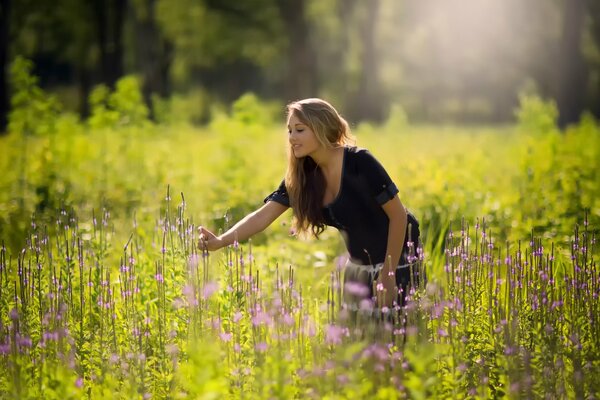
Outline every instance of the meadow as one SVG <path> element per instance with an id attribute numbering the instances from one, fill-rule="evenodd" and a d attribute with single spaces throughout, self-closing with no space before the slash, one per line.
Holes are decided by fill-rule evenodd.
<path id="1" fill-rule="evenodd" d="M 196 246 L 199 224 L 221 231 L 260 205 L 284 177 L 286 158 L 283 107 L 245 94 L 229 110 L 214 108 L 209 124 L 198 128 L 177 120 L 177 107 L 165 103 L 162 123 L 150 123 L 134 78 L 122 79 L 115 93 L 99 87 L 93 94 L 92 116 L 81 123 L 23 75 L 11 121 L 11 133 L 0 138 L 0 398 L 187 398 L 210 399 L 233 398 L 395 399 L 408 398 L 597 398 L 600 393 L 600 284 L 597 237 L 600 224 L 600 125 L 591 116 L 562 133 L 555 128 L 556 107 L 534 96 L 522 96 L 515 124 L 503 126 L 412 126 L 398 106 L 385 124 L 353 126 L 358 146 L 368 148 L 384 164 L 399 187 L 402 201 L 421 221 L 423 246 L 419 251 L 419 267 L 427 271 L 428 282 L 411 291 L 406 306 L 377 311 L 367 302 L 354 320 L 341 303 L 344 249 L 337 232 L 328 229 L 319 240 L 290 235 L 291 212 L 251 240 L 208 255 Z"/>

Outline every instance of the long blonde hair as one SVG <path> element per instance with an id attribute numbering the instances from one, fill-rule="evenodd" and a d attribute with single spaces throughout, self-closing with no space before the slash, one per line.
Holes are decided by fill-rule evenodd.
<path id="1" fill-rule="evenodd" d="M 325 230 L 325 223 L 322 208 L 322 204 L 326 186 L 325 178 L 319 166 L 309 157 L 295 158 L 290 145 L 288 149 L 288 165 L 285 179 L 285 183 L 294 215 L 293 226 L 297 234 L 304 234 L 310 231 L 316 237 Z M 330 103 L 318 98 L 310 98 L 289 103 L 287 107 L 287 115 L 288 121 L 292 114 L 312 130 L 320 144 L 326 148 L 333 148 L 353 143 L 354 139 L 350 132 L 350 128 L 347 122 Z"/>

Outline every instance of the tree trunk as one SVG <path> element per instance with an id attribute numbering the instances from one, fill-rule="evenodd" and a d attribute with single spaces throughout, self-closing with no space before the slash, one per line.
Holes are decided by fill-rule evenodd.
<path id="1" fill-rule="evenodd" d="M 82 120 L 87 119 L 90 115 L 89 97 L 91 90 L 91 85 L 92 85 L 90 72 L 81 61 L 77 67 L 77 80 L 79 96 L 79 115 Z"/>
<path id="2" fill-rule="evenodd" d="M 142 91 L 145 102 L 150 112 L 150 119 L 155 119 L 154 109 L 152 101 L 152 95 L 156 94 L 161 97 L 165 98 L 170 94 L 169 73 L 171 64 L 172 50 L 172 45 L 161 35 L 155 19 L 155 8 L 156 0 L 147 0 L 136 6 L 135 11 L 136 48 L 135 50 L 137 67 L 142 76 Z"/>
<path id="3" fill-rule="evenodd" d="M 350 45 L 350 32 L 352 29 L 353 24 L 351 19 L 356 7 L 356 0 L 338 0 L 337 14 L 341 27 L 340 39 L 338 44 L 336 47 L 336 54 L 338 61 L 338 65 L 335 67 L 339 75 L 334 79 L 341 84 L 335 86 L 337 90 L 339 90 L 338 96 L 345 101 L 345 107 L 348 111 L 349 116 L 351 113 L 350 95 L 351 89 L 351 85 L 349 85 L 350 78 L 348 68 L 348 64 L 347 56 Z"/>
<path id="4" fill-rule="evenodd" d="M 378 16 L 380 0 L 370 0 L 367 4 L 366 16 L 359 26 L 362 45 L 361 66 L 362 66 L 359 81 L 358 92 L 354 94 L 353 109 L 352 115 L 359 121 L 366 120 L 380 122 L 384 119 L 383 100 L 381 85 L 379 78 L 375 34 L 376 23 Z"/>
<path id="5" fill-rule="evenodd" d="M 8 122 L 9 102 L 8 78 L 7 74 L 9 37 L 9 29 L 11 6 L 11 0 L 0 0 L 0 134 L 5 134 Z"/>
<path id="6" fill-rule="evenodd" d="M 127 0 L 94 0 L 93 4 L 95 17 L 97 39 L 100 56 L 100 74 L 102 82 L 113 88 L 116 82 L 123 74 L 123 55 L 122 32 L 125 12 Z"/>
<path id="7" fill-rule="evenodd" d="M 600 2 L 596 1 L 589 1 L 589 12 L 591 19 L 591 31 L 592 37 L 596 45 L 596 47 L 600 49 Z M 593 99 L 590 105 L 591 109 L 593 113 L 596 118 L 600 118 L 600 79 L 597 79 L 597 87 L 593 88 Z M 600 76 L 600 63 L 598 62 L 593 66 L 597 77 Z"/>
<path id="8" fill-rule="evenodd" d="M 308 97 L 316 97 L 316 57 L 310 42 L 309 28 L 305 14 L 305 0 L 279 0 L 278 5 L 284 24 L 287 28 L 289 35 L 288 56 L 287 54 L 288 68 L 286 80 L 284 84 L 284 94 L 286 102 Z"/>
<path id="9" fill-rule="evenodd" d="M 560 73 L 558 99 L 557 100 L 559 111 L 559 126 L 563 128 L 570 124 L 578 121 L 585 106 L 585 100 L 587 81 L 587 71 L 582 52 L 581 47 L 584 20 L 586 9 L 586 0 L 569 0 L 564 2 L 563 27 L 560 56 Z"/>

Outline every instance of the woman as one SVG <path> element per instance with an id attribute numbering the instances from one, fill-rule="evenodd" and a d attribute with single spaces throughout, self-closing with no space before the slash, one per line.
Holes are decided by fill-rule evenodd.
<path id="1" fill-rule="evenodd" d="M 396 302 L 403 302 L 411 277 L 409 264 L 416 259 L 413 249 L 417 248 L 419 235 L 418 224 L 415 218 L 405 210 L 398 196 L 398 190 L 381 164 L 366 150 L 350 146 L 351 136 L 348 124 L 329 103 L 320 99 L 312 98 L 290 103 L 287 108 L 287 123 L 289 138 L 287 173 L 279 188 L 266 198 L 262 207 L 245 217 L 225 233 L 219 236 L 200 226 L 200 246 L 211 251 L 231 244 L 235 241 L 243 241 L 266 228 L 291 206 L 294 214 L 294 227 L 297 233 L 311 232 L 317 237 L 328 226 L 333 226 L 341 232 L 350 256 L 346 269 L 344 296 L 346 302 L 354 309 L 363 298 L 372 297 L 374 288 L 377 295 L 378 305 L 390 307 Z"/>

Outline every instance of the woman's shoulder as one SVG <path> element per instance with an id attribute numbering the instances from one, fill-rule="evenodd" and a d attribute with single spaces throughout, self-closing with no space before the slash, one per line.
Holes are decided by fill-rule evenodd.
<path id="1" fill-rule="evenodd" d="M 348 155 L 351 160 L 361 163 L 362 162 L 368 162 L 375 158 L 373 156 L 368 149 L 355 146 L 346 146 L 346 150 Z"/>
<path id="2" fill-rule="evenodd" d="M 348 154 L 352 157 L 357 157 L 359 158 L 369 153 L 368 149 L 359 147 L 357 146 L 345 146 L 346 150 Z"/>

